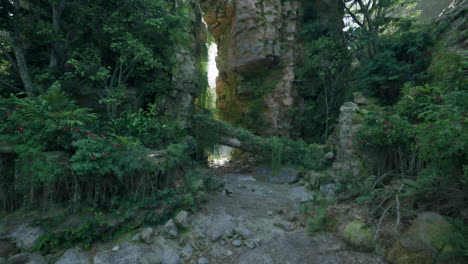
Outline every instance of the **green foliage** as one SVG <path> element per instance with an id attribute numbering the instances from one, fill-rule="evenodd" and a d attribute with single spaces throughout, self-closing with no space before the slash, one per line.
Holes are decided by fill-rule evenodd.
<path id="1" fill-rule="evenodd" d="M 345 81 L 348 76 L 348 69 L 351 62 L 350 54 L 343 44 L 342 40 L 338 39 L 334 36 L 327 34 L 322 25 L 316 20 L 312 20 L 304 25 L 302 35 L 304 42 L 304 57 L 301 65 L 296 71 L 299 84 L 297 85 L 299 93 L 304 100 L 305 107 L 299 111 L 293 111 L 294 125 L 299 132 L 298 135 L 307 140 L 318 142 L 324 142 L 328 136 L 331 130 L 331 124 L 337 119 L 339 107 L 343 102 L 343 98 L 345 94 Z M 309 132 L 314 130 L 314 134 Z"/>
<path id="2" fill-rule="evenodd" d="M 421 83 L 429 78 L 425 71 L 429 61 L 426 51 L 427 47 L 432 43 L 432 36 L 428 26 L 417 25 L 411 20 L 403 19 L 392 24 L 393 28 L 386 33 L 381 35 L 375 40 L 376 50 L 372 57 L 360 57 L 359 66 L 355 70 L 355 82 L 357 87 L 363 89 L 368 95 L 377 97 L 384 103 L 394 103 L 399 98 L 400 92 L 400 88 L 405 82 Z M 359 46 L 359 41 L 355 44 Z"/>
<path id="3" fill-rule="evenodd" d="M 459 219 L 451 218 L 446 218 L 452 225 L 452 230 L 444 235 L 441 240 L 444 244 L 449 245 L 449 250 L 443 250 L 441 256 L 439 256 L 439 259 L 444 260 L 450 259 L 456 257 L 461 257 L 468 258 L 468 225 Z"/>
<path id="4" fill-rule="evenodd" d="M 400 181 L 404 184 L 402 196 L 415 198 L 420 201 L 431 201 L 430 208 L 443 211 L 447 215 L 457 216 L 467 198 L 466 194 L 468 179 L 465 171 L 467 154 L 466 149 L 467 136 L 464 132 L 468 99 L 466 90 L 451 90 L 432 85 L 416 86 L 406 85 L 403 90 L 402 99 L 394 106 L 385 108 L 380 111 L 370 111 L 365 113 L 366 121 L 365 125 L 358 135 L 357 142 L 363 151 L 378 158 L 377 163 L 372 172 L 385 179 L 380 181 L 376 178 L 373 187 L 377 189 L 395 180 Z M 366 190 L 367 194 L 373 190 Z"/>
<path id="5" fill-rule="evenodd" d="M 45 254 L 49 253 L 52 249 L 63 248 L 69 248 L 74 246 L 77 244 L 81 244 L 85 249 L 89 249 L 93 242 L 99 241 L 103 242 L 108 241 L 112 238 L 113 233 L 115 232 L 115 228 L 105 221 L 103 213 L 96 213 L 89 219 L 75 228 L 68 228 L 60 232 L 51 232 L 41 237 L 34 247 L 34 250 L 40 251 Z"/>

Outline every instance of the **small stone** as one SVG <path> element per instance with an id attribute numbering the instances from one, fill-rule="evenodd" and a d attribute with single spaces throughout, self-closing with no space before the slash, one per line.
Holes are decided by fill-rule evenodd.
<path id="1" fill-rule="evenodd" d="M 222 233 L 219 231 L 214 231 L 211 236 L 211 238 L 210 238 L 212 242 L 214 242 L 218 240 L 222 237 Z"/>
<path id="2" fill-rule="evenodd" d="M 175 230 L 170 230 L 168 233 L 169 237 L 172 238 L 177 238 L 178 236 L 178 232 Z"/>
<path id="3" fill-rule="evenodd" d="M 192 247 L 188 245 L 189 246 L 185 246 L 182 250 L 182 256 L 184 259 L 188 259 L 192 256 L 193 252 L 193 248 Z"/>
<path id="4" fill-rule="evenodd" d="M 208 259 L 201 257 L 203 258 L 199 258 L 197 262 L 199 264 L 208 264 L 209 263 Z"/>
<path id="5" fill-rule="evenodd" d="M 152 243 L 154 233 L 153 228 L 149 227 L 145 228 L 143 228 L 140 233 L 141 240 L 148 244 Z"/>
<path id="6" fill-rule="evenodd" d="M 334 195 L 338 189 L 337 185 L 333 184 L 327 184 L 325 185 L 321 185 L 320 187 L 320 191 L 329 195 Z"/>
<path id="7" fill-rule="evenodd" d="M 135 242 L 140 240 L 141 238 L 141 237 L 140 233 L 135 234 L 132 238 L 131 241 Z"/>
<path id="8" fill-rule="evenodd" d="M 250 240 L 246 240 L 248 241 L 244 241 L 244 245 L 248 248 L 250 249 L 254 249 L 257 245 L 256 241 Z"/>
<path id="9" fill-rule="evenodd" d="M 334 156 L 334 153 L 333 152 L 329 152 L 324 155 L 325 159 L 329 160 L 333 160 Z"/>
<path id="10" fill-rule="evenodd" d="M 274 227 L 275 226 L 282 229 L 283 230 L 289 232 L 294 230 L 295 228 L 294 224 L 288 222 L 284 222 L 282 223 L 274 223 Z"/>
<path id="11" fill-rule="evenodd" d="M 286 217 L 287 220 L 292 222 L 297 221 L 298 217 L 297 219 L 297 212 L 293 211 L 292 211 L 288 213 Z"/>
<path id="12" fill-rule="evenodd" d="M 233 255 L 233 252 L 229 250 L 227 250 L 226 253 L 227 256 L 229 256 Z"/>
<path id="13" fill-rule="evenodd" d="M 243 239 L 247 239 L 251 237 L 252 235 L 251 231 L 248 229 L 244 227 L 237 227 L 236 229 L 235 227 L 235 232 Z"/>
<path id="14" fill-rule="evenodd" d="M 268 211 L 267 214 L 269 216 L 274 216 L 274 212 L 272 211 Z"/>
<path id="15" fill-rule="evenodd" d="M 112 249 L 112 251 L 118 251 L 120 248 L 120 246 L 116 245 L 118 246 L 114 246 Z"/>
<path id="16" fill-rule="evenodd" d="M 233 241 L 232 244 L 233 246 L 237 247 L 241 247 L 242 245 L 242 241 L 237 239 Z"/>
<path id="17" fill-rule="evenodd" d="M 275 209 L 275 213 L 279 215 L 281 215 L 285 212 L 281 209 L 277 209 L 276 211 Z"/>
<path id="18" fill-rule="evenodd" d="M 190 226 L 188 216 L 188 212 L 184 211 L 182 211 L 178 213 L 174 219 L 177 226 L 187 229 Z"/>
<path id="19" fill-rule="evenodd" d="M 178 237 L 178 234 L 176 226 L 173 219 L 169 219 L 164 225 L 162 229 L 163 234 L 170 238 L 174 238 Z"/>
<path id="20" fill-rule="evenodd" d="M 229 239 L 234 238 L 236 234 L 235 233 L 232 229 L 230 230 L 226 230 L 223 237 L 225 239 Z"/>

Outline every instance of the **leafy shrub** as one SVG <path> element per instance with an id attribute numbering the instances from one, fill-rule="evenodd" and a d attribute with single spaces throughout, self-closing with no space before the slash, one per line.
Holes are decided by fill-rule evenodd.
<path id="1" fill-rule="evenodd" d="M 370 173 L 386 179 L 377 180 L 373 187 L 378 188 L 395 180 L 400 181 L 404 184 L 402 196 L 411 197 L 419 201 L 421 206 L 440 211 L 448 215 L 457 216 L 467 199 L 468 181 L 466 170 L 466 144 L 468 137 L 464 131 L 464 125 L 466 121 L 468 94 L 465 90 L 451 90 L 432 85 L 420 86 L 404 86 L 402 99 L 394 106 L 385 108 L 379 112 L 371 111 L 365 114 L 366 122 L 357 139 L 357 144 L 369 155 L 376 157 L 377 164 Z"/>

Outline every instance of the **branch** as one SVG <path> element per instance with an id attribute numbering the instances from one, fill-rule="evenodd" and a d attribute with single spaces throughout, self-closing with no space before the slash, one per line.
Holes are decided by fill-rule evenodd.
<path id="1" fill-rule="evenodd" d="M 25 92 L 19 88 L 12 85 L 0 79 L 0 83 L 4 84 L 6 86 L 18 91 L 23 92 Z"/>
<path id="2" fill-rule="evenodd" d="M 351 16 L 355 23 L 356 23 L 362 28 L 364 28 L 364 26 L 355 15 L 350 9 L 350 8 L 347 7 L 346 4 L 344 6 L 348 14 Z"/>

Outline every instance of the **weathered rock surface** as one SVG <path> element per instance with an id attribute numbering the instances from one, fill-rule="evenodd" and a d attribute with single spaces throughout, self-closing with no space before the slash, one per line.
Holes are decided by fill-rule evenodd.
<path id="1" fill-rule="evenodd" d="M 420 213 L 408 230 L 397 240 L 387 255 L 387 260 L 392 263 L 401 264 L 412 264 L 435 263 L 436 259 L 440 253 L 442 249 L 446 246 L 441 239 L 450 231 L 451 226 L 443 217 L 436 213 L 432 212 L 425 212 Z M 459 262 L 456 260 L 449 260 L 446 263 L 467 263 L 462 260 Z"/>
<path id="2" fill-rule="evenodd" d="M 38 240 L 44 233 L 43 229 L 39 227 L 27 225 L 28 224 L 23 224 L 14 229 L 14 230 L 7 235 L 7 238 L 14 242 L 16 245 L 16 247 L 22 250 L 27 251 L 31 251 L 34 245 Z"/>
<path id="3" fill-rule="evenodd" d="M 40 255 L 36 253 L 21 253 L 17 255 L 15 255 L 9 258 L 7 263 L 10 264 L 47 264 L 47 261 Z"/>
<path id="4" fill-rule="evenodd" d="M 106 250 L 98 253 L 93 257 L 94 264 L 176 264 L 180 263 L 180 257 L 172 250 L 163 247 L 159 248 L 152 247 L 127 243 L 122 243 L 118 251 Z"/>
<path id="5" fill-rule="evenodd" d="M 180 211 L 175 217 L 174 220 L 176 225 L 182 228 L 189 228 L 190 226 L 188 215 L 188 212 L 184 211 Z"/>
<path id="6" fill-rule="evenodd" d="M 220 193 L 212 194 L 207 203 L 202 210 L 194 214 L 192 224 L 193 233 L 200 238 L 196 241 L 204 241 L 205 249 L 200 250 L 193 248 L 199 257 L 206 258 L 210 263 L 237 264 L 267 263 L 276 264 L 340 263 L 360 263 L 364 264 L 385 263 L 382 257 L 373 254 L 357 252 L 338 237 L 330 234 L 312 237 L 306 228 L 298 225 L 295 221 L 297 216 L 290 218 L 290 212 L 297 212 L 302 198 L 310 193 L 303 186 L 297 185 L 277 184 L 259 181 L 243 181 L 248 175 L 224 174 L 222 180 L 229 182 L 235 195 L 228 197 L 224 196 Z M 209 238 L 215 229 L 224 235 L 214 240 Z M 243 228 L 249 229 L 247 233 Z"/>
<path id="7" fill-rule="evenodd" d="M 352 246 L 357 249 L 368 251 L 374 251 L 374 238 L 370 230 L 366 226 L 365 224 L 356 220 L 351 222 L 346 225 L 343 231 L 343 238 Z"/>
<path id="8" fill-rule="evenodd" d="M 154 232 L 153 228 L 149 227 L 146 227 L 141 230 L 139 234 L 142 241 L 148 244 L 150 244 L 152 241 L 154 236 Z"/>
<path id="9" fill-rule="evenodd" d="M 219 50 L 217 64 L 220 74 L 217 81 L 217 89 L 218 99 L 217 106 L 225 117 L 239 123 L 251 112 L 248 101 L 254 99 L 265 102 L 265 110 L 261 118 L 267 122 L 265 133 L 270 134 L 287 134 L 292 119 L 286 115 L 287 109 L 294 105 L 297 96 L 293 84 L 295 76 L 294 71 L 295 58 L 297 49 L 296 38 L 300 22 L 300 4 L 296 1 L 266 0 L 244 0 L 222 1 L 204 0 L 201 7 L 205 10 L 204 18 L 215 38 Z M 227 114 L 237 113 L 236 118 Z"/>
<path id="10" fill-rule="evenodd" d="M 360 109 L 357 103 L 349 102 L 341 106 L 337 128 L 334 137 L 335 142 L 334 143 L 337 150 L 336 159 L 333 164 L 334 175 L 338 181 L 339 180 L 346 175 L 358 176 L 360 170 L 360 162 L 357 155 L 357 149 L 354 144 L 354 137 L 362 126 L 362 122 L 356 122 L 357 115 L 356 111 Z"/>
<path id="11" fill-rule="evenodd" d="M 56 263 L 57 264 L 91 264 L 91 259 L 88 255 L 88 254 L 82 251 L 81 249 L 77 248 L 73 248 L 66 250 L 64 254 Z"/>

